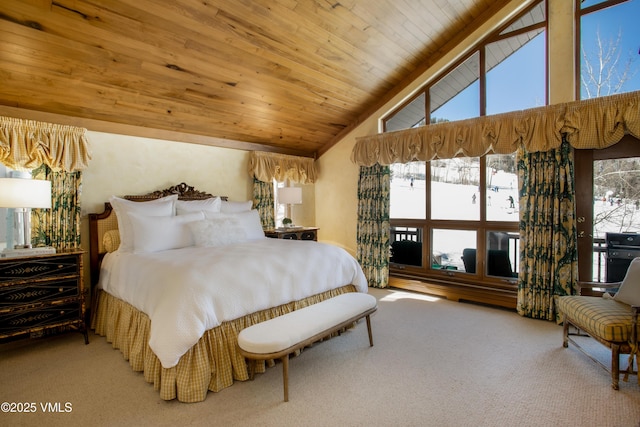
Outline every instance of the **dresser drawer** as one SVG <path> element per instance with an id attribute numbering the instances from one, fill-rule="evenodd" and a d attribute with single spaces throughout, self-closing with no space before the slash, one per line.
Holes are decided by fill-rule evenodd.
<path id="1" fill-rule="evenodd" d="M 77 256 L 66 256 L 35 258 L 31 258 L 22 260 L 18 259 L 0 263 L 0 282 L 20 280 L 32 280 L 44 277 L 52 277 L 79 274 L 78 268 Z"/>
<path id="2" fill-rule="evenodd" d="M 6 308 L 57 300 L 61 300 L 73 297 L 78 296 L 78 278 L 71 278 L 59 280 L 42 282 L 32 282 L 19 285 L 10 285 L 2 286 L 0 283 L 0 311 Z"/>
<path id="3" fill-rule="evenodd" d="M 305 231 L 300 233 L 300 239 L 303 240 L 316 240 L 316 232 L 314 231 Z"/>
<path id="4" fill-rule="evenodd" d="M 49 327 L 54 326 L 59 323 L 68 323 L 74 320 L 82 321 L 80 311 L 81 305 L 79 301 L 74 302 L 16 311 L 0 314 L 0 335 L 10 335 L 16 332 L 32 330 L 42 327 Z"/>
<path id="5" fill-rule="evenodd" d="M 284 233 L 280 235 L 281 240 L 282 239 L 293 240 L 298 240 L 298 234 L 296 233 Z"/>

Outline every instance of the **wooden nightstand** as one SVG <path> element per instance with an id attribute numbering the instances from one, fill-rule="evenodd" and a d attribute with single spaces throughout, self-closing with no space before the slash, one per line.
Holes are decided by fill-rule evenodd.
<path id="1" fill-rule="evenodd" d="M 282 228 L 267 230 L 265 230 L 265 236 L 272 238 L 284 239 L 297 240 L 310 240 L 317 241 L 317 231 L 320 229 L 317 227 L 302 227 L 300 228 L 294 228 L 290 229 Z"/>
<path id="2" fill-rule="evenodd" d="M 51 330 L 63 330 L 69 327 L 84 333 L 85 344 L 89 344 L 85 320 L 85 295 L 83 279 L 83 250 L 74 251 L 63 251 L 53 254 L 14 258 L 0 258 L 0 340 L 7 338 L 28 335 L 34 337 L 42 335 Z"/>

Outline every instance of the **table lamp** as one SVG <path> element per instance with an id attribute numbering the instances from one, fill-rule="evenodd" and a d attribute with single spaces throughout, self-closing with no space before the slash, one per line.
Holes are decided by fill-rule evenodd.
<path id="1" fill-rule="evenodd" d="M 286 218 L 283 219 L 283 225 L 286 227 L 296 227 L 291 220 L 292 214 L 292 205 L 297 204 L 302 204 L 302 188 L 298 187 L 283 187 L 278 190 L 278 200 L 280 204 L 285 204 L 287 209 L 286 214 Z"/>
<path id="2" fill-rule="evenodd" d="M 38 208 L 51 209 L 51 182 L 44 180 L 27 179 L 17 178 L 0 178 L 0 207 L 15 209 L 15 220 L 17 235 L 16 244 L 13 249 L 31 249 L 31 208 Z"/>

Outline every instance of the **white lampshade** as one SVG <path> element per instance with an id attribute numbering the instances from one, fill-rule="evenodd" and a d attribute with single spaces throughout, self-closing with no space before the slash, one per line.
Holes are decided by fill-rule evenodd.
<path id="1" fill-rule="evenodd" d="M 0 178 L 0 207 L 9 208 L 51 208 L 51 181 L 40 180 L 13 178 Z"/>
<path id="2" fill-rule="evenodd" d="M 283 187 L 278 190 L 278 199 L 279 203 L 284 204 L 302 204 L 302 187 Z"/>

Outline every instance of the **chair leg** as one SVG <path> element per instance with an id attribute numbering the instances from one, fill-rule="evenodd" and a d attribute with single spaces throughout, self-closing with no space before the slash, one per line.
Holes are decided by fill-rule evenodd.
<path id="1" fill-rule="evenodd" d="M 371 346 L 373 346 L 373 342 L 372 333 L 370 316 L 368 315 L 367 314 L 366 319 L 367 327 L 370 345 Z"/>
<path id="2" fill-rule="evenodd" d="M 614 344 L 611 346 L 612 354 L 611 370 L 612 380 L 612 388 L 615 390 L 619 390 L 619 349 L 619 345 Z"/>
<path id="3" fill-rule="evenodd" d="M 569 326 L 569 323 L 565 316 L 565 318 L 563 324 L 563 347 L 566 348 L 568 347 Z"/>

